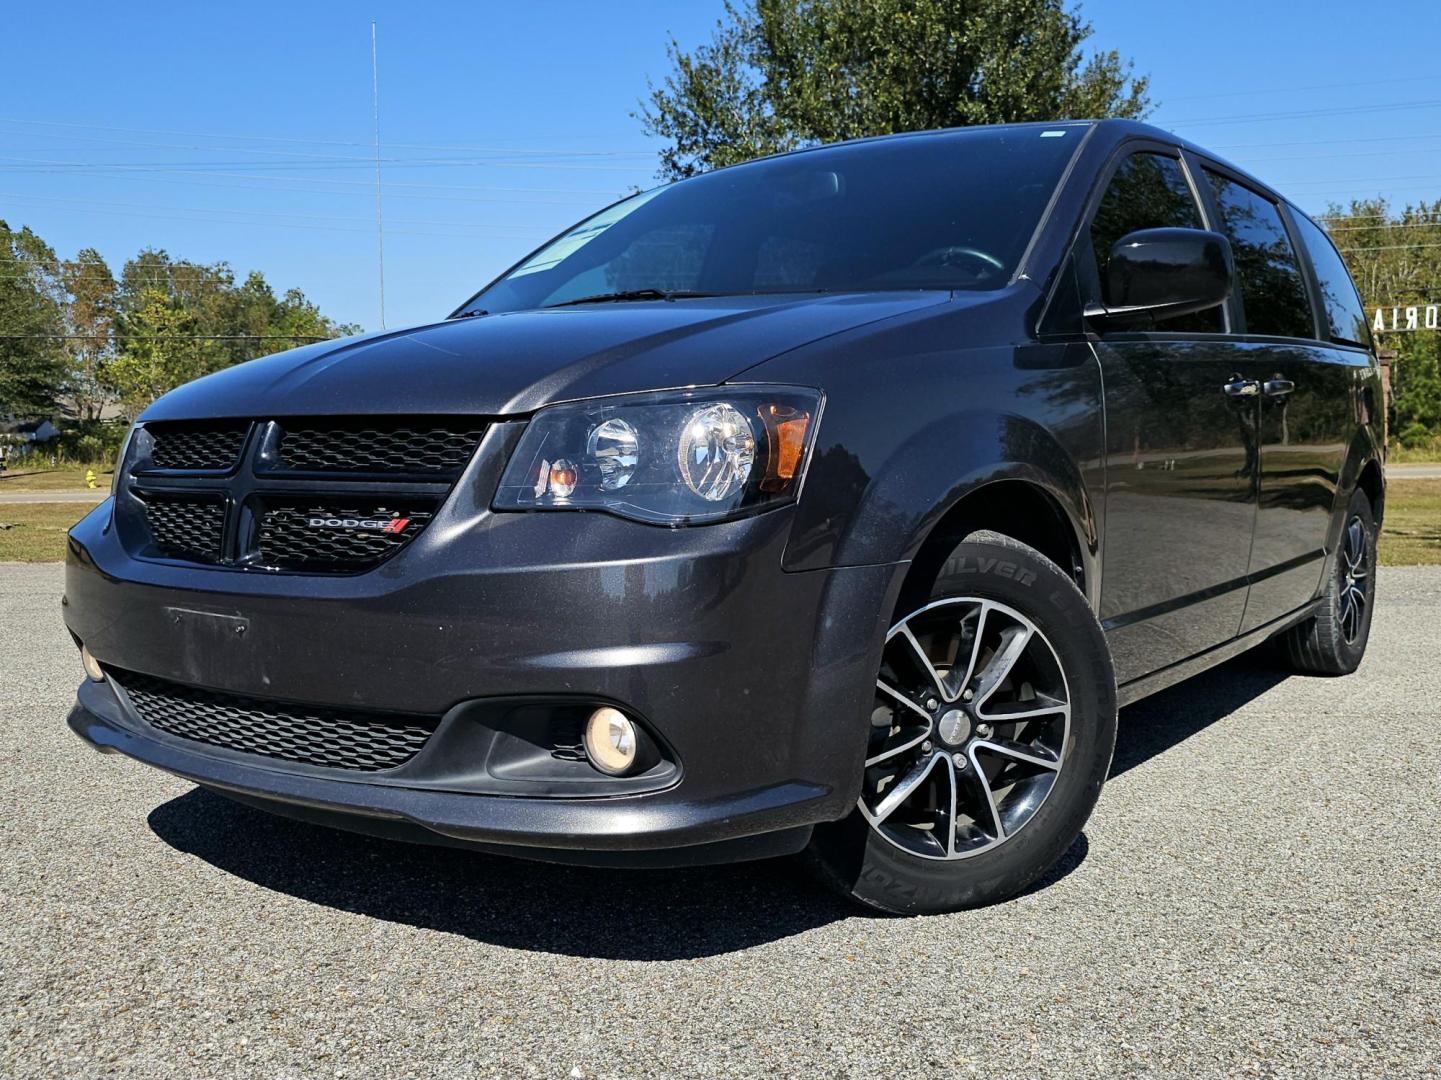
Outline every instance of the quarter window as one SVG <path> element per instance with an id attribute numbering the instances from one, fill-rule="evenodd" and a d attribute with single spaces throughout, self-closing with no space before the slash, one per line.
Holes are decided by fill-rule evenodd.
<path id="1" fill-rule="evenodd" d="M 1276 205 L 1268 199 L 1227 178 L 1209 171 L 1205 172 L 1213 190 L 1222 220 L 1222 227 L 1231 242 L 1241 296 L 1244 307 L 1246 332 L 1250 334 L 1308 338 L 1315 337 L 1314 322 L 1299 262 Z"/>
<path id="2" fill-rule="evenodd" d="M 1137 153 L 1126 159 L 1115 172 L 1097 210 L 1090 229 L 1090 239 L 1095 253 L 1103 299 L 1110 302 L 1104 294 L 1107 267 L 1113 245 L 1124 236 L 1136 230 L 1169 227 L 1201 229 L 1204 225 L 1196 202 L 1178 159 L 1157 153 Z M 1219 332 L 1223 330 L 1222 308 L 1217 307 L 1206 311 L 1158 321 L 1155 328 L 1168 331 Z"/>
<path id="3" fill-rule="evenodd" d="M 1307 217 L 1293 213 L 1302 243 L 1309 255 L 1320 290 L 1325 329 L 1332 340 L 1369 346 L 1371 341 L 1370 330 L 1360 299 L 1343 259 L 1327 234 Z"/>

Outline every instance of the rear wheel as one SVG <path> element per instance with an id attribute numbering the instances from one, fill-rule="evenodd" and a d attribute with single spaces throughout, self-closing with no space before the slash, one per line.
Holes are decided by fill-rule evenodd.
<path id="1" fill-rule="evenodd" d="M 876 689 L 860 799 L 848 819 L 817 829 L 810 853 L 829 883 L 852 899 L 887 911 L 919 914 L 994 903 L 1021 891 L 1054 864 L 1075 840 L 1097 800 L 1114 748 L 1116 713 L 1114 677 L 1104 635 L 1084 598 L 1069 577 L 1041 554 L 1004 536 L 974 533 L 949 557 L 928 596 L 900 617 L 888 633 Z"/>
<path id="2" fill-rule="evenodd" d="M 1368 640 L 1374 603 L 1377 531 L 1369 497 L 1359 489 L 1351 496 L 1336 556 L 1317 614 L 1280 636 L 1280 645 L 1286 661 L 1296 671 L 1310 674 L 1343 675 L 1355 671 L 1364 656 Z"/>

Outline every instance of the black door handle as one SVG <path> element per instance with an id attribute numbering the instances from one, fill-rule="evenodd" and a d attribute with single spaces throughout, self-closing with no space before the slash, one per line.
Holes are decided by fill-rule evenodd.
<path id="1" fill-rule="evenodd" d="M 1255 380 L 1242 378 L 1238 375 L 1233 375 L 1230 382 L 1223 384 L 1222 390 L 1228 397 L 1253 397 L 1258 395 L 1261 390 L 1260 384 Z"/>
<path id="2" fill-rule="evenodd" d="M 1264 383 L 1263 390 L 1266 396 L 1273 398 L 1280 398 L 1290 394 L 1295 390 L 1295 383 L 1291 380 L 1275 375 Z"/>

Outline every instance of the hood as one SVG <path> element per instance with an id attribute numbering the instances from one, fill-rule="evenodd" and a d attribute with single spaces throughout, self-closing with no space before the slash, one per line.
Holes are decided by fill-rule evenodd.
<path id="1" fill-rule="evenodd" d="M 197 380 L 162 397 L 143 414 L 145 420 L 235 417 L 394 414 L 520 415 L 559 401 L 623 393 L 717 384 L 775 356 L 831 335 L 948 300 L 943 291 L 793 296 L 738 296 L 669 301 L 611 303 L 496 314 L 316 344 L 250 361 Z"/>

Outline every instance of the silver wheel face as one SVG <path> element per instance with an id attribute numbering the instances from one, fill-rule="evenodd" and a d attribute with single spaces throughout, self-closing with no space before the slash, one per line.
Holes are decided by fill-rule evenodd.
<path id="1" fill-rule="evenodd" d="M 1347 644 L 1354 644 L 1360 636 L 1364 622 L 1364 616 L 1370 593 L 1370 553 L 1366 528 L 1360 517 L 1352 515 L 1343 533 L 1340 557 L 1341 588 L 1338 621 L 1341 634 Z"/>
<path id="2" fill-rule="evenodd" d="M 1015 609 L 988 599 L 963 597 L 936 601 L 903 618 L 888 632 L 877 688 L 859 810 L 879 836 L 908 853 L 929 859 L 952 860 L 974 856 L 1005 842 L 1032 819 L 1052 789 L 1066 760 L 1072 706 L 1063 670 L 1053 647 L 1034 623 Z"/>

